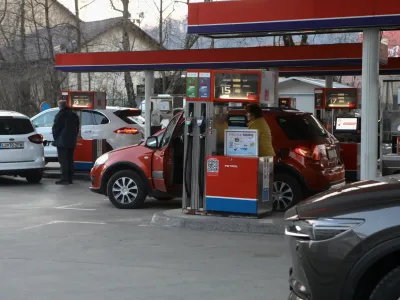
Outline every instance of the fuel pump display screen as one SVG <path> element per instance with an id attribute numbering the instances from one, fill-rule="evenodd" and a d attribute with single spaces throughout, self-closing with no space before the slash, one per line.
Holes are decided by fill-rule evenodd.
<path id="1" fill-rule="evenodd" d="M 337 119 L 336 117 L 336 123 L 335 130 L 338 131 L 355 131 L 357 130 L 358 120 L 357 118 L 351 118 L 347 117 L 347 118 L 338 117 Z"/>
<path id="2" fill-rule="evenodd" d="M 247 100 L 259 100 L 259 74 L 243 73 L 214 73 L 214 98 L 217 99 Z"/>
<path id="3" fill-rule="evenodd" d="M 330 90 L 326 90 L 326 108 L 357 108 L 357 90 L 355 89 L 328 89 Z"/>
<path id="4" fill-rule="evenodd" d="M 92 107 L 93 103 L 93 94 L 89 93 L 72 93 L 70 94 L 71 102 L 71 106 L 74 107 L 88 108 Z"/>

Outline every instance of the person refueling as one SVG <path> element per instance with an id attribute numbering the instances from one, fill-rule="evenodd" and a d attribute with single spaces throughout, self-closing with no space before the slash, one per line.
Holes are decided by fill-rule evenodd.
<path id="1" fill-rule="evenodd" d="M 263 157 L 264 156 L 276 156 L 272 144 L 272 138 L 270 129 L 268 125 L 263 116 L 263 112 L 261 108 L 258 104 L 253 103 L 246 106 L 246 115 L 249 122 L 248 125 L 248 129 L 254 129 L 258 130 L 258 138 L 259 156 Z"/>

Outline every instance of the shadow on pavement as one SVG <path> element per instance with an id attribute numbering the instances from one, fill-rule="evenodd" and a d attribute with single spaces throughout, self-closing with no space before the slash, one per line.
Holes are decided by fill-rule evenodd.
<path id="1" fill-rule="evenodd" d="M 152 198 L 148 198 L 145 202 L 143 208 L 149 208 L 162 209 L 164 210 L 181 208 L 182 206 L 182 204 L 181 199 L 175 199 L 168 201 L 160 201 Z"/>
<path id="2" fill-rule="evenodd" d="M 25 178 L 19 177 L 0 176 L 0 186 L 8 186 L 27 185 L 38 185 L 36 184 L 31 184 L 27 182 Z"/>

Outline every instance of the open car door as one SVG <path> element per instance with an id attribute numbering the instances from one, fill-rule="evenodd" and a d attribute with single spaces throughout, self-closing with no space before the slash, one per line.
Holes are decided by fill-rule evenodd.
<path id="1" fill-rule="evenodd" d="M 158 149 L 154 153 L 152 159 L 152 172 L 153 184 L 156 190 L 168 193 L 173 186 L 174 185 L 173 178 L 174 151 L 173 140 L 176 136 L 177 129 L 178 131 L 182 125 L 181 123 L 182 113 L 179 113 L 173 117 L 166 128 L 165 132 L 159 137 L 158 144 Z M 183 149 L 183 143 L 182 146 Z"/>

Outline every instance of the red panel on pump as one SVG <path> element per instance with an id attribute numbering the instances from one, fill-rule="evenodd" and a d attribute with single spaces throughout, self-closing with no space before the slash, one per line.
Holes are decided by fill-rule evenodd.
<path id="1" fill-rule="evenodd" d="M 206 199 L 205 208 L 208 211 L 233 212 L 239 213 L 256 214 L 258 210 L 258 158 L 233 157 L 225 156 L 209 156 L 207 159 L 206 186 Z"/>
<path id="2" fill-rule="evenodd" d="M 92 163 L 93 161 L 93 150 L 94 142 L 96 141 L 90 140 L 85 140 L 81 138 L 78 138 L 77 145 L 77 146 L 74 152 L 74 162 L 77 163 Z"/>
<path id="3" fill-rule="evenodd" d="M 258 192 L 257 188 L 258 176 L 257 169 L 258 171 L 258 158 L 235 157 L 223 156 L 210 156 L 206 159 L 219 163 L 214 163 L 212 168 L 207 162 L 206 182 L 206 196 L 214 196 L 234 198 L 253 199 L 257 199 Z"/>
<path id="4" fill-rule="evenodd" d="M 357 165 L 358 159 L 358 144 L 356 143 L 340 143 L 341 155 L 345 168 L 346 171 L 354 171 L 358 169 L 358 163 Z"/>

